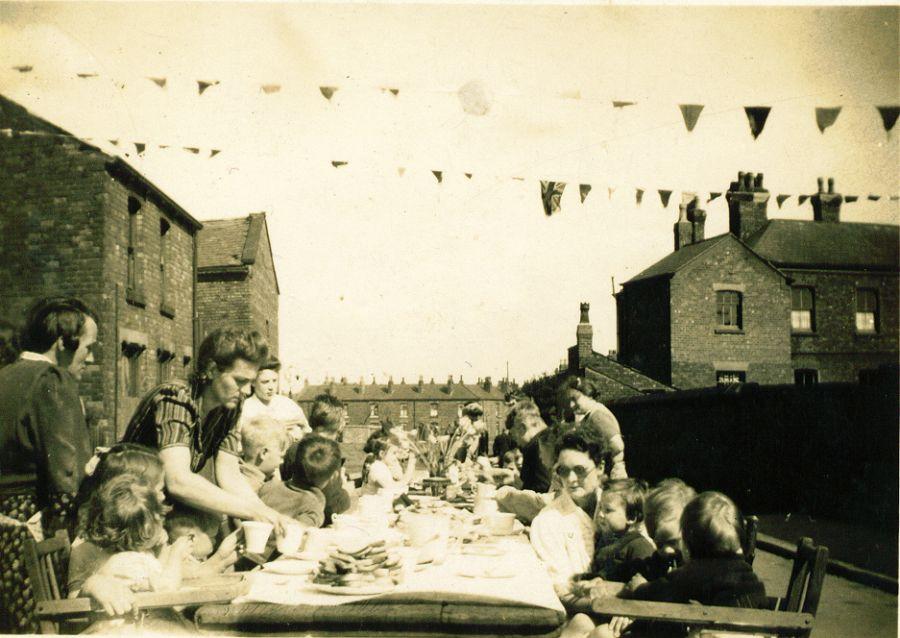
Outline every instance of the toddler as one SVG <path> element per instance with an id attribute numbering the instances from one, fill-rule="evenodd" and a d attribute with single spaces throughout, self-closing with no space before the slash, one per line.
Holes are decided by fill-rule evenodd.
<path id="1" fill-rule="evenodd" d="M 289 442 L 284 428 L 280 423 L 270 416 L 262 414 L 254 417 L 242 425 L 241 429 L 242 443 L 242 453 L 241 472 L 255 492 L 259 492 L 264 483 L 271 480 L 275 477 L 285 455 Z"/>
<path id="2" fill-rule="evenodd" d="M 644 503 L 644 522 L 648 534 L 656 546 L 656 551 L 639 567 L 639 572 L 646 580 L 655 580 L 683 564 L 683 554 L 681 548 L 681 517 L 685 507 L 697 495 L 694 490 L 679 479 L 672 478 L 661 481 L 648 495 Z"/>
<path id="3" fill-rule="evenodd" d="M 596 523 L 598 534 L 609 542 L 596 551 L 592 568 L 593 573 L 606 580 L 627 582 L 638 572 L 641 564 L 653 554 L 655 549 L 644 528 L 644 501 L 647 490 L 647 483 L 632 478 L 609 480 L 604 487 L 597 509 Z"/>
<path id="4" fill-rule="evenodd" d="M 312 527 L 319 527 L 323 525 L 326 499 L 322 490 L 338 473 L 341 467 L 341 459 L 339 447 L 335 441 L 312 433 L 304 437 L 299 443 L 291 460 L 290 477 L 287 481 L 276 480 L 265 483 L 260 490 L 259 495 L 263 503 L 281 513 L 293 518 L 305 526 Z"/>

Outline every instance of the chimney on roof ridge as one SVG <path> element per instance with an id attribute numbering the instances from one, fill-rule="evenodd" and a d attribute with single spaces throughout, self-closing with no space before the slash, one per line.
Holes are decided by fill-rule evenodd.
<path id="1" fill-rule="evenodd" d="M 592 343 L 593 331 L 589 318 L 589 313 L 590 305 L 587 301 L 580 304 L 580 319 L 576 329 L 576 350 L 575 355 L 578 360 L 569 362 L 570 366 L 576 369 L 580 369 L 588 360 L 593 352 L 593 347 Z"/>
<path id="2" fill-rule="evenodd" d="M 401 381 L 400 383 L 401 385 L 405 385 L 405 377 L 401 377 Z"/>
<path id="3" fill-rule="evenodd" d="M 452 375 L 448 375 L 447 385 L 448 387 L 452 387 L 453 385 L 453 377 Z"/>
<path id="4" fill-rule="evenodd" d="M 485 391 L 490 392 L 492 388 L 492 380 L 490 376 L 485 377 L 485 378 L 482 386 Z"/>
<path id="5" fill-rule="evenodd" d="M 737 181 L 732 182 L 726 196 L 729 208 L 729 232 L 743 241 L 767 224 L 767 205 L 770 195 L 763 185 L 763 174 L 755 175 L 751 173 L 739 172 Z"/>
<path id="6" fill-rule="evenodd" d="M 347 383 L 347 378 L 344 376 L 342 376 L 340 381 L 341 385 L 346 385 Z"/>
<path id="7" fill-rule="evenodd" d="M 419 393 L 423 392 L 424 384 L 423 376 L 419 374 L 419 377 L 417 385 L 418 391 Z"/>
<path id="8" fill-rule="evenodd" d="M 458 383 L 460 384 L 458 385 L 465 385 L 464 382 L 463 377 L 464 376 L 460 375 Z"/>
<path id="9" fill-rule="evenodd" d="M 814 220 L 818 222 L 840 222 L 840 212 L 843 199 L 842 195 L 834 192 L 835 186 L 833 178 L 828 178 L 827 183 L 829 189 L 825 193 L 825 181 L 822 177 L 818 177 L 818 192 L 810 198 L 813 208 Z"/>
<path id="10" fill-rule="evenodd" d="M 389 376 L 389 377 L 387 385 L 387 389 L 388 393 L 392 393 L 393 391 L 394 384 L 392 376 Z"/>
<path id="11" fill-rule="evenodd" d="M 683 203 L 679 205 L 679 216 L 673 227 L 674 235 L 674 250 L 677 251 L 686 246 L 691 244 L 693 240 L 693 226 L 688 218 L 688 208 L 687 204 Z"/>
<path id="12" fill-rule="evenodd" d="M 707 216 L 705 210 L 695 207 L 699 204 L 696 198 L 691 204 L 696 205 L 693 209 L 689 203 L 688 217 L 692 227 L 692 243 L 696 243 L 704 241 L 705 237 L 705 222 Z"/>

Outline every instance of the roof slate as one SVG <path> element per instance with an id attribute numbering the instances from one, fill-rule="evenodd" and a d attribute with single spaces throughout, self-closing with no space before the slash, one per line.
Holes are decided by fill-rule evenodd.
<path id="1" fill-rule="evenodd" d="M 624 283 L 629 283 L 664 275 L 672 275 L 686 265 L 695 258 L 701 255 L 727 237 L 727 233 L 697 243 L 691 244 L 669 254 Z"/>
<path id="2" fill-rule="evenodd" d="M 456 401 L 464 403 L 479 400 L 504 400 L 505 394 L 495 386 L 489 392 L 477 385 L 455 383 L 448 387 L 446 383 L 424 383 L 420 392 L 418 384 L 395 383 L 389 392 L 387 384 L 362 384 L 348 382 L 305 386 L 294 398 L 298 401 L 312 401 L 314 397 L 327 391 L 340 400 L 345 402 L 352 401 Z"/>
<path id="3" fill-rule="evenodd" d="M 243 265 L 242 257 L 250 225 L 250 218 L 246 216 L 237 218 L 204 221 L 204 226 L 198 236 L 199 253 L 198 258 L 198 268 Z"/>
<path id="4" fill-rule="evenodd" d="M 645 375 L 633 368 L 594 351 L 589 359 L 584 363 L 584 367 L 589 368 L 622 384 L 643 393 L 662 391 L 670 391 L 674 389 Z"/>
<path id="5" fill-rule="evenodd" d="M 771 220 L 759 231 L 748 239 L 748 243 L 758 254 L 779 266 L 815 267 L 824 268 L 898 271 L 898 259 L 898 247 L 900 243 L 900 227 L 891 225 L 841 222 L 821 222 L 802 220 Z"/>

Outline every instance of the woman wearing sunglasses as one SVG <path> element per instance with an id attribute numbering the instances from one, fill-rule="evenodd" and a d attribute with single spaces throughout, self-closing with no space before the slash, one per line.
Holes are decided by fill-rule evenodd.
<path id="1" fill-rule="evenodd" d="M 594 551 L 594 535 L 593 516 L 601 485 L 600 479 L 603 469 L 603 460 L 607 452 L 603 439 L 596 430 L 588 426 L 581 426 L 563 436 L 557 447 L 557 458 L 553 471 L 558 490 L 556 496 L 534 519 L 531 526 L 530 540 L 537 554 L 545 564 L 553 580 L 558 594 L 562 600 L 570 595 L 570 584 L 573 576 L 589 571 Z"/>

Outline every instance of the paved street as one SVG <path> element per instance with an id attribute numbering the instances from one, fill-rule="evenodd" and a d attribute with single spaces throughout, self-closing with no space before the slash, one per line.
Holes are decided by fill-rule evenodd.
<path id="1" fill-rule="evenodd" d="M 813 632 L 813 638 L 865 638 L 892 637 L 897 635 L 897 596 L 829 574 L 826 578 Z M 784 595 L 791 570 L 791 561 L 759 550 L 753 568 L 764 581 L 769 595 Z"/>

